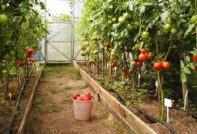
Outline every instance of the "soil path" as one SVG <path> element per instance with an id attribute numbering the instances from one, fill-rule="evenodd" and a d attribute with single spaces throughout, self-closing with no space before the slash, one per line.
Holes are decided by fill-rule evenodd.
<path id="1" fill-rule="evenodd" d="M 32 111 L 31 111 L 29 120 L 25 134 L 126 134 L 128 133 L 124 127 L 110 114 L 108 110 L 103 107 L 97 100 L 94 103 L 92 114 L 91 121 L 83 122 L 75 120 L 73 111 L 71 95 L 74 91 L 83 92 L 91 89 L 87 84 L 80 76 L 78 72 L 74 69 L 72 65 L 67 65 L 65 66 L 58 66 L 46 67 L 43 74 L 42 78 L 38 87 L 35 99 L 33 103 Z"/>

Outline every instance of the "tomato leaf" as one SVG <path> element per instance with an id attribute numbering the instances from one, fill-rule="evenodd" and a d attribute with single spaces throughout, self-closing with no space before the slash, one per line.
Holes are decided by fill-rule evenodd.
<path id="1" fill-rule="evenodd" d="M 187 78 L 185 73 L 181 73 L 181 79 L 182 83 L 186 83 L 187 82 Z"/>
<path id="2" fill-rule="evenodd" d="M 133 7 L 134 7 L 133 1 L 129 1 L 127 2 L 127 6 L 128 6 L 130 11 L 133 11 Z"/>
<path id="3" fill-rule="evenodd" d="M 190 62 L 190 57 L 188 56 L 186 56 L 186 62 Z"/>
<path id="4" fill-rule="evenodd" d="M 188 66 L 192 69 L 194 70 L 195 66 L 194 63 L 189 63 L 189 65 Z"/>
<path id="5" fill-rule="evenodd" d="M 191 70 L 190 72 L 189 68 L 186 67 L 185 66 L 183 70 L 185 74 L 191 74 Z"/>
<path id="6" fill-rule="evenodd" d="M 189 35 L 194 28 L 195 26 L 195 24 L 191 24 L 191 26 L 190 24 L 184 35 L 184 38 Z"/>
<path id="7" fill-rule="evenodd" d="M 181 59 L 181 69 L 183 69 L 185 65 L 183 61 Z"/>
<path id="8" fill-rule="evenodd" d="M 40 2 L 40 6 L 42 10 L 46 9 L 46 7 L 44 3 L 42 2 Z"/>

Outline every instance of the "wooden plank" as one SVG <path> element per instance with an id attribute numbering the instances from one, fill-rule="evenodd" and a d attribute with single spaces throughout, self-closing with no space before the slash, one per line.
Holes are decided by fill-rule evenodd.
<path id="1" fill-rule="evenodd" d="M 121 118 L 125 120 L 130 126 L 132 128 L 137 132 L 135 133 L 146 134 L 155 134 L 157 133 L 144 122 L 129 110 L 123 105 L 113 96 L 109 93 L 102 87 L 92 78 L 82 69 L 80 67 L 74 60 L 73 62 L 75 68 L 79 70 L 82 77 L 88 82 L 90 86 L 92 86 L 95 91 L 103 98 L 105 99 L 108 104 L 110 108 L 111 109 Z"/>
<path id="2" fill-rule="evenodd" d="M 41 70 L 38 75 L 37 80 L 36 78 L 36 82 L 33 88 L 30 98 L 28 102 L 27 109 L 26 107 L 25 112 L 22 120 L 20 124 L 19 128 L 17 132 L 17 134 L 24 134 L 24 133 L 26 126 L 26 125 L 29 115 L 32 105 L 36 90 L 40 79 L 41 78 L 42 70 Z"/>

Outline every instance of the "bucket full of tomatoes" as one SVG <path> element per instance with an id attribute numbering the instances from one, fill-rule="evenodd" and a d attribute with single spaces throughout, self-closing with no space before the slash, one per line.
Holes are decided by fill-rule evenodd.
<path id="1" fill-rule="evenodd" d="M 86 92 L 85 93 L 80 95 L 79 93 L 73 93 L 72 96 L 73 101 L 74 115 L 75 119 L 82 121 L 86 121 L 90 119 L 92 110 L 93 102 L 93 97 L 91 92 L 88 91 Z"/>

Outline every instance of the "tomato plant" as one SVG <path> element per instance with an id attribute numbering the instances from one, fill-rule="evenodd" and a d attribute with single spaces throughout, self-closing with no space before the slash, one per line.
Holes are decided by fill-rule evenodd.
<path id="1" fill-rule="evenodd" d="M 1 88 L 6 88 L 2 90 L 5 91 L 5 95 L 6 97 L 9 89 L 8 85 L 11 80 L 12 79 L 19 76 L 16 75 L 19 74 L 17 70 L 19 70 L 18 68 L 24 64 L 25 64 L 26 60 L 26 55 L 25 48 L 27 47 L 31 48 L 36 45 L 37 46 L 38 46 L 38 42 L 44 37 L 47 31 L 47 22 L 44 21 L 38 9 L 35 8 L 35 5 L 41 8 L 39 9 L 45 10 L 43 6 L 45 4 L 39 0 L 35 0 L 31 1 L 27 0 L 20 1 L 22 0 L 11 0 L 13 1 L 7 0 L 9 1 L 1 1 L 0 4 L 0 79 L 2 80 L 1 84 L 0 82 Z M 31 62 L 35 62 L 35 59 L 32 58 L 33 51 L 30 49 L 28 49 L 28 57 L 31 58 Z M 19 66 L 16 65 L 18 64 Z M 16 70 L 14 71 L 11 70 Z"/>
<path id="2" fill-rule="evenodd" d="M 145 0 L 125 1 L 112 1 L 114 0 L 102 1 L 97 0 L 93 1 L 86 1 L 84 6 L 85 8 L 82 19 L 82 26 L 80 42 L 81 42 L 83 49 L 83 55 L 94 61 L 98 66 L 102 64 L 102 74 L 108 73 L 111 74 L 110 70 L 106 69 L 106 64 L 114 60 L 118 69 L 122 71 L 118 73 L 125 77 L 121 81 L 127 80 L 133 83 L 133 90 L 137 89 L 139 86 L 138 76 L 142 77 L 146 83 L 153 80 L 158 81 L 159 86 L 158 87 L 159 93 L 157 96 L 162 108 L 161 115 L 163 120 L 164 104 L 164 97 L 168 97 L 165 93 L 166 85 L 173 85 L 169 88 L 176 91 L 177 96 L 183 95 L 183 100 L 185 100 L 186 92 L 187 90 L 188 92 L 187 83 L 190 88 L 194 87 L 190 84 L 188 77 L 190 77 L 192 73 L 195 69 L 197 48 L 196 29 L 197 20 L 196 1 L 189 0 L 181 1 L 149 1 Z M 132 73 L 132 77 L 125 75 L 129 71 L 124 71 L 129 69 Z M 153 77 L 147 74 L 149 73 L 154 74 Z M 180 87 L 182 87 L 182 92 L 180 92 Z M 98 53 L 94 53 L 95 49 Z M 180 85 L 176 86 L 178 82 Z M 150 84 L 149 87 L 154 86 Z"/>

